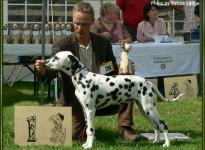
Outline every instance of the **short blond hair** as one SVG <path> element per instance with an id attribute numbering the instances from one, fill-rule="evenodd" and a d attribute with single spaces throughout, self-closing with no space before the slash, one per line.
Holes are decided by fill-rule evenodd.
<path id="1" fill-rule="evenodd" d="M 101 16 L 105 16 L 105 15 L 110 13 L 111 12 L 116 13 L 118 11 L 118 7 L 113 3 L 109 2 L 107 2 L 103 4 L 100 9 L 100 14 Z"/>

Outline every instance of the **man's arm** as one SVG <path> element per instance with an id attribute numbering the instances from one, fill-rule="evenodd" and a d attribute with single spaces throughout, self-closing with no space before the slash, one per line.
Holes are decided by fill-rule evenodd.
<path id="1" fill-rule="evenodd" d="M 45 60 L 36 60 L 35 64 L 34 64 L 36 68 L 40 74 L 42 82 L 43 81 L 49 81 L 51 80 L 57 75 L 58 71 L 57 71 L 46 69 L 45 64 Z M 51 56 L 54 56 L 57 52 L 61 51 L 59 45 L 60 45 L 61 39 L 57 41 L 55 41 L 52 45 L 52 51 Z"/>

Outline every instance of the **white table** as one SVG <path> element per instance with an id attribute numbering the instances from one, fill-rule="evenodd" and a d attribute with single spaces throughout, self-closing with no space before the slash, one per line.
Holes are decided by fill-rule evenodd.
<path id="1" fill-rule="evenodd" d="M 131 58 L 135 65 L 136 75 L 146 77 L 169 76 L 176 75 L 191 74 L 195 74 L 200 72 L 200 43 L 159 43 L 160 44 L 152 43 L 138 43 L 136 44 L 132 44 L 132 50 L 130 53 Z M 4 44 L 4 56 L 8 55 L 21 56 L 41 56 L 41 44 L 29 44 L 25 45 L 21 44 Z M 119 45 L 113 45 L 113 52 L 119 62 L 121 50 Z M 51 45 L 46 43 L 45 48 L 45 55 L 48 56 L 51 54 Z"/>
<path id="2" fill-rule="evenodd" d="M 176 75 L 191 74 L 195 74 L 200 72 L 200 44 L 198 43 L 160 43 L 159 44 L 155 43 L 148 43 L 144 44 L 140 43 L 138 44 L 133 44 L 132 46 L 132 50 L 130 53 L 131 58 L 135 65 L 136 72 L 136 76 L 137 75 L 145 77 L 168 76 Z M 113 45 L 113 50 L 116 57 L 119 62 L 120 56 L 120 46 L 118 45 Z"/>
<path id="3" fill-rule="evenodd" d="M 41 44 L 5 44 L 3 45 L 4 57 L 5 55 L 8 56 L 41 56 L 42 54 L 42 50 L 41 52 L 42 47 Z M 51 52 L 51 49 L 52 45 L 50 44 L 45 44 L 45 56 L 50 56 Z"/>

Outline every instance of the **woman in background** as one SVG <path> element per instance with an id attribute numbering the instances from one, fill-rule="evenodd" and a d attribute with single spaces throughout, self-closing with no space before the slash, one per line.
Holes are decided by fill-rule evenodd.
<path id="1" fill-rule="evenodd" d="M 153 5 L 149 3 L 144 6 L 144 20 L 141 22 L 139 24 L 137 28 L 137 35 L 136 37 L 138 42 L 153 42 L 154 40 L 154 36 L 157 35 L 166 35 L 167 33 L 166 25 L 164 19 L 160 18 L 157 18 L 158 14 L 158 7 L 157 5 Z"/>
<path id="2" fill-rule="evenodd" d="M 119 19 L 119 9 L 115 4 L 108 2 L 106 3 L 104 3 L 100 10 L 100 16 L 91 27 L 91 32 L 93 32 L 101 35 L 108 39 L 113 43 L 119 43 L 123 42 L 128 43 L 132 42 L 131 36 L 130 35 L 127 31 L 124 26 Z"/>
<path id="3" fill-rule="evenodd" d="M 196 5 L 194 9 L 194 15 L 195 21 L 198 25 L 199 27 L 200 25 L 200 8 L 199 10 L 200 6 L 198 5 Z M 199 3 L 199 0 L 196 0 L 196 3 Z"/>

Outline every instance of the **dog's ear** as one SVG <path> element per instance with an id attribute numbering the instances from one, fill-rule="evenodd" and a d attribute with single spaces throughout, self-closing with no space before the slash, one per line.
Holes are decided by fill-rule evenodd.
<path id="1" fill-rule="evenodd" d="M 79 61 L 76 57 L 72 55 L 68 55 L 68 58 L 71 60 L 72 64 L 71 66 L 72 70 L 76 70 L 79 66 Z"/>
<path id="2" fill-rule="evenodd" d="M 57 115 L 59 115 L 59 116 L 63 122 L 64 119 L 64 116 L 62 114 L 58 113 Z"/>

